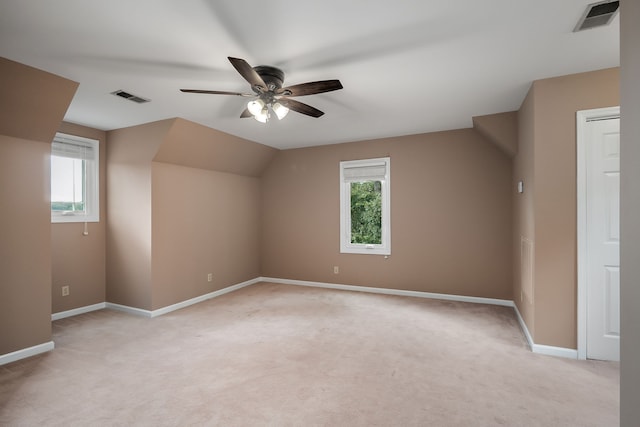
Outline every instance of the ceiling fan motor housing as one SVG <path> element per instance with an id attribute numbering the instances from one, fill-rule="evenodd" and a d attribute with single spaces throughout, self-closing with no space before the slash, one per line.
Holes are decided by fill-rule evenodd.
<path id="1" fill-rule="evenodd" d="M 260 65 L 253 68 L 260 76 L 263 80 L 267 86 L 267 90 L 273 91 L 282 87 L 284 80 L 284 72 L 276 67 Z"/>

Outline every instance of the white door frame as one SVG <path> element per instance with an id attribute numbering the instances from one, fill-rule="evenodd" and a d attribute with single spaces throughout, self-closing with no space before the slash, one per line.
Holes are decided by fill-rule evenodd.
<path id="1" fill-rule="evenodd" d="M 586 165 L 587 161 L 585 135 L 588 121 L 620 118 L 620 106 L 611 107 L 577 111 L 576 116 L 577 181 L 577 306 L 577 343 L 578 359 L 586 360 L 587 351 L 587 257 L 587 223 L 586 219 L 587 211 Z"/>

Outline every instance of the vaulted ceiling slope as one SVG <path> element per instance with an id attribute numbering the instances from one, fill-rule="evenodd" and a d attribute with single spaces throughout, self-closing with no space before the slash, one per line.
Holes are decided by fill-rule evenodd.
<path id="1" fill-rule="evenodd" d="M 4 58 L 0 58 L 0 121 L 0 135 L 12 136 L 18 138 L 50 143 L 59 127 L 66 110 L 71 102 L 78 86 L 76 82 L 62 78 Z M 48 95 L 41 98 L 33 93 L 43 93 Z"/>
<path id="2" fill-rule="evenodd" d="M 104 130 L 110 130 L 175 117 L 179 117 L 256 142 L 283 149 L 470 127 L 472 117 L 518 110 L 532 80 L 611 67 L 619 66 L 619 16 L 609 26 L 573 33 L 573 29 L 591 0 L 421 0 L 370 0 L 303 2 L 294 0 L 248 1 L 184 0 L 115 0 L 104 2 L 77 0 L 43 1 L 3 0 L 0 4 L 0 55 L 81 83 L 64 120 Z M 246 98 L 180 93 L 179 88 L 196 88 L 246 92 L 247 84 L 229 64 L 227 55 L 246 59 L 251 65 L 274 65 L 285 71 L 285 85 L 317 80 L 340 79 L 344 90 L 298 98 L 327 113 L 318 119 L 296 114 L 264 124 L 238 117 L 245 107 Z M 140 105 L 110 94 L 119 89 L 152 101 Z"/>

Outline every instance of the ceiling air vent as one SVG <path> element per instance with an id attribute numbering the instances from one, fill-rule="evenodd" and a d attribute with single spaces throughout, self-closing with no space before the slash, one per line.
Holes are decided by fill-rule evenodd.
<path id="1" fill-rule="evenodd" d="M 118 96 L 133 102 L 139 103 L 143 103 L 150 102 L 150 100 L 131 94 L 122 90 L 118 90 L 110 93 L 117 96 Z"/>
<path id="2" fill-rule="evenodd" d="M 619 8 L 619 1 L 601 1 L 601 2 L 590 4 L 586 9 L 578 23 L 574 29 L 574 32 L 607 25 L 611 22 L 617 13 Z"/>

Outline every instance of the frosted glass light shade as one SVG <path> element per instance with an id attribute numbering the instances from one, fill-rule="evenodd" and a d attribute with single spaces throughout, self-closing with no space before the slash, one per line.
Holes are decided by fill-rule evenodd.
<path id="1" fill-rule="evenodd" d="M 288 114 L 289 110 L 290 109 L 281 104 L 277 102 L 272 105 L 272 108 L 279 120 L 281 120 Z"/>
<path id="2" fill-rule="evenodd" d="M 254 117 L 259 115 L 262 113 L 264 106 L 265 108 L 265 104 L 261 99 L 257 99 L 249 102 L 248 101 L 247 107 L 249 111 Z"/>
<path id="3" fill-rule="evenodd" d="M 258 121 L 262 123 L 266 123 L 267 122 L 269 118 L 269 114 L 268 109 L 265 105 L 258 114 L 254 114 L 254 118 Z"/>

